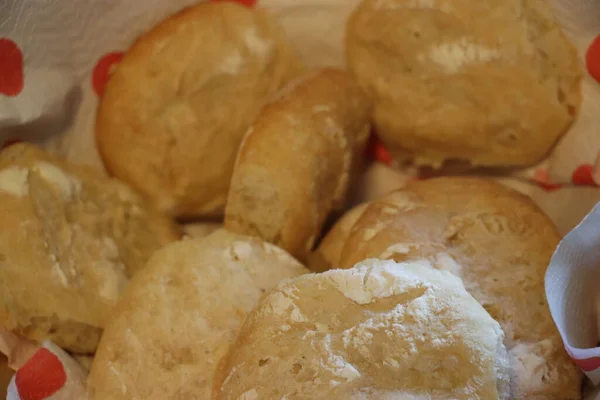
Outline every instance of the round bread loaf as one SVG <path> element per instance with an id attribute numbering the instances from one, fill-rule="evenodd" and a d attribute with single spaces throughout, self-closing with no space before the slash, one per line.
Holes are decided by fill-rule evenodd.
<path id="1" fill-rule="evenodd" d="M 460 280 L 449 272 L 437 271 L 426 263 L 397 264 L 391 261 L 368 260 L 349 270 L 334 270 L 319 274 L 308 275 L 284 282 L 264 297 L 248 317 L 235 344 L 224 359 L 218 372 L 213 399 L 292 399 L 297 400 L 383 398 L 398 399 L 509 399 L 509 365 L 500 325 L 465 291 Z"/>
<path id="2" fill-rule="evenodd" d="M 543 158 L 573 121 L 581 102 L 580 84 L 582 73 L 576 49 L 564 36 L 545 0 L 465 1 L 443 0 L 363 0 L 350 19 L 347 30 L 347 58 L 349 66 L 363 89 L 373 98 L 375 105 L 374 118 L 378 134 L 398 161 L 410 158 L 420 164 L 438 166 L 446 159 L 468 160 L 472 165 L 495 166 L 518 166 L 532 164 Z"/>
<path id="3" fill-rule="evenodd" d="M 162 400 L 167 399 L 210 399 L 214 372 L 220 359 L 235 339 L 244 319 L 266 290 L 276 286 L 281 280 L 296 277 L 308 271 L 284 251 L 259 240 L 220 230 L 204 238 L 185 240 L 166 247 L 156 253 L 149 262 L 147 267 L 131 281 L 103 335 L 94 360 L 88 383 L 91 399 L 111 400 L 128 399 Z"/>
<path id="4" fill-rule="evenodd" d="M 426 259 L 439 269 L 448 270 L 462 278 L 467 289 L 500 324 L 505 332 L 505 343 L 511 357 L 513 380 L 512 399 L 580 399 L 581 374 L 567 355 L 549 311 L 545 296 L 544 279 L 546 268 L 560 238 L 549 218 L 528 198 L 492 180 L 473 178 L 439 178 L 414 183 L 369 204 L 352 228 L 348 238 L 342 245 L 340 268 L 351 268 L 355 263 L 368 258 L 392 259 L 399 262 Z"/>
<path id="5" fill-rule="evenodd" d="M 90 169 L 58 160 L 35 146 L 26 144 L 16 144 L 0 152 L 0 306 L 0 325 L 26 338 L 38 341 L 48 339 L 70 351 L 86 353 L 94 351 L 105 323 L 129 277 L 144 267 L 151 254 L 164 245 L 178 239 L 180 235 L 171 221 L 145 205 L 141 197 L 120 182 L 104 177 Z"/>
<path id="6" fill-rule="evenodd" d="M 353 174 L 355 165 L 362 155 L 369 130 L 369 105 L 349 74 L 335 69 L 316 70 L 292 83 L 284 89 L 277 100 L 265 107 L 244 139 L 237 159 L 226 209 L 225 227 L 236 232 L 257 236 L 284 249 L 303 262 L 313 247 L 328 214 L 336 207 L 344 204 L 350 178 Z"/>
<path id="7" fill-rule="evenodd" d="M 244 134 L 263 106 L 280 87 L 299 72 L 299 64 L 280 28 L 264 11 L 251 9 L 231 2 L 202 2 L 167 19 L 139 38 L 129 50 L 112 75 L 99 105 L 96 130 L 98 147 L 109 172 L 133 186 L 149 198 L 158 209 L 172 216 L 184 217 L 222 215 L 237 150 Z"/>

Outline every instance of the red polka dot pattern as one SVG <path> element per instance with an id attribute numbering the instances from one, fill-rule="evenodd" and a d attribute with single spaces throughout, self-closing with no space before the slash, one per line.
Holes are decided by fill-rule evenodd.
<path id="1" fill-rule="evenodd" d="M 600 83 L 600 35 L 598 35 L 589 47 L 586 54 L 586 65 L 589 73 L 593 77 Z"/>
<path id="2" fill-rule="evenodd" d="M 64 385 L 67 377 L 63 366 L 58 357 L 45 348 L 40 348 L 27 363 L 18 370 L 15 377 L 15 381 L 21 400 L 42 400 L 58 392 Z"/>
<path id="3" fill-rule="evenodd" d="M 122 59 L 125 53 L 119 52 L 113 52 L 105 55 L 100 59 L 96 65 L 92 74 L 92 86 L 97 95 L 100 96 L 103 94 L 105 87 L 116 64 L 118 64 Z"/>
<path id="4" fill-rule="evenodd" d="M 17 44 L 9 39 L 4 38 L 0 38 L 0 94 L 11 97 L 19 95 L 24 87 L 24 62 L 23 55 Z"/>
<path id="5" fill-rule="evenodd" d="M 211 0 L 214 2 L 235 2 L 248 7 L 254 7 L 258 2 L 258 0 Z"/>
<path id="6" fill-rule="evenodd" d="M 541 168 L 536 170 L 533 177 L 532 177 L 531 181 L 547 191 L 554 191 L 560 189 L 562 185 L 553 183 L 550 180 L 548 172 L 546 169 Z"/>
<path id="7" fill-rule="evenodd" d="M 600 357 L 595 357 L 593 358 L 581 360 L 574 360 L 577 365 L 584 371 L 586 372 L 593 371 L 599 368 L 600 368 Z"/>
<path id="8" fill-rule="evenodd" d="M 573 172 L 572 179 L 572 183 L 578 185 L 583 185 L 592 186 L 596 185 L 596 184 L 593 178 L 593 166 L 590 164 L 582 164 Z"/>

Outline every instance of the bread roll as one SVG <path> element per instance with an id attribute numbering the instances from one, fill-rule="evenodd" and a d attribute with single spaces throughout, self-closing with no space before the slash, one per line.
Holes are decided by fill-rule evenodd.
<path id="1" fill-rule="evenodd" d="M 96 133 L 99 150 L 109 172 L 132 185 L 149 198 L 158 209 L 172 216 L 187 217 L 223 214 L 227 194 L 237 150 L 244 134 L 268 99 L 286 82 L 299 73 L 299 63 L 284 35 L 273 19 L 263 11 L 228 2 L 202 2 L 167 19 L 139 38 L 129 50 L 108 82 L 98 110 Z"/>
<path id="2" fill-rule="evenodd" d="M 226 210 L 225 227 L 236 232 L 257 236 L 286 250 L 302 261 L 312 248 L 326 218 L 332 209 L 344 202 L 354 162 L 361 154 L 369 132 L 368 104 L 348 74 L 334 69 L 325 69 L 313 72 L 285 89 L 278 100 L 264 108 L 244 140 L 237 159 Z"/>
<path id="3" fill-rule="evenodd" d="M 277 285 L 283 279 L 296 277 L 308 271 L 282 250 L 258 240 L 220 230 L 204 238 L 187 240 L 165 247 L 154 255 L 146 268 L 132 280 L 106 329 L 93 362 L 89 382 L 91 400 L 142 399 L 146 400 L 183 399 L 210 399 L 214 371 L 220 359 L 235 339 L 244 319 L 264 291 Z"/>
<path id="4" fill-rule="evenodd" d="M 582 73 L 576 49 L 565 37 L 545 0 L 516 0 L 494 1 L 466 0 L 363 0 L 350 19 L 347 30 L 347 58 L 349 66 L 361 86 L 375 102 L 374 117 L 377 131 L 397 161 L 412 159 L 418 164 L 438 166 L 445 160 L 454 159 L 468 160 L 472 165 L 495 166 L 520 166 L 532 164 L 542 159 L 574 120 L 581 103 L 580 85 Z"/>
<path id="5" fill-rule="evenodd" d="M 282 283 L 263 298 L 247 319 L 236 342 L 221 365 L 212 399 L 284 399 L 304 400 L 339 399 L 509 399 L 509 366 L 501 328 L 463 287 L 461 281 L 450 273 L 436 270 L 426 263 L 397 264 L 390 261 L 368 260 L 349 270 L 334 270 L 321 274 L 308 275 Z"/>
<path id="6" fill-rule="evenodd" d="M 548 217 L 528 198 L 491 180 L 474 178 L 440 178 L 414 183 L 379 200 L 371 202 L 353 227 L 350 235 L 343 245 L 340 267 L 349 268 L 359 261 L 369 258 L 391 259 L 401 262 L 426 258 L 439 269 L 448 270 L 462 278 L 467 289 L 500 324 L 506 336 L 505 343 L 511 357 L 513 380 L 513 399 L 580 399 L 581 374 L 566 353 L 549 311 L 545 296 L 544 279 L 546 268 L 560 238 Z"/>
<path id="7" fill-rule="evenodd" d="M 352 228 L 367 206 L 367 203 L 356 206 L 344 214 L 322 240 L 318 247 L 309 257 L 309 266 L 312 271 L 317 272 L 322 272 L 330 269 L 334 269 L 338 268 L 340 259 L 344 244 L 350 234 Z"/>
<path id="8" fill-rule="evenodd" d="M 35 146 L 26 144 L 16 144 L 0 152 L 0 278 L 0 326 L 32 340 L 40 341 L 47 338 L 62 347 L 74 352 L 94 352 L 103 326 L 129 277 L 141 269 L 155 250 L 179 238 L 179 233 L 170 220 L 147 207 L 137 194 L 120 182 L 106 178 L 89 169 L 58 160 Z"/>

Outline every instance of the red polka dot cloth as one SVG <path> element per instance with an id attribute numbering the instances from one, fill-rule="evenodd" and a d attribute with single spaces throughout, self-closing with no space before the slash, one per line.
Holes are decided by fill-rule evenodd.
<path id="1" fill-rule="evenodd" d="M 45 0 L 1 0 L 0 5 L 0 149 L 23 140 L 38 143 L 74 162 L 84 163 L 104 172 L 94 141 L 94 124 L 97 105 L 113 72 L 136 37 L 166 17 L 200 0 L 131 1 L 127 0 L 73 0 L 69 1 Z M 556 223 L 562 233 L 572 229 L 600 198 L 600 83 L 600 0 L 548 0 L 556 10 L 556 16 L 577 47 L 586 74 L 583 84 L 583 104 L 579 118 L 545 161 L 538 165 L 501 178 L 506 183 L 532 197 Z M 210 1 L 235 1 L 247 7 L 262 7 L 277 17 L 302 58 L 308 66 L 344 66 L 344 31 L 347 18 L 360 0 L 313 0 L 305 3 L 301 0 L 205 0 Z M 367 156 L 378 161 L 370 167 L 358 197 L 368 199 L 416 179 L 425 179 L 442 174 L 474 174 L 469 170 L 434 171 L 410 166 L 401 168 L 393 164 L 393 157 L 374 132 Z M 61 359 L 52 349 L 33 358 L 32 365 L 11 385 L 13 399 L 59 398 L 60 390 L 56 388 L 63 376 L 58 368 L 52 354 Z M 591 375 L 596 368 L 596 357 L 578 361 L 581 368 Z M 17 388 L 20 383 L 32 382 L 35 389 Z"/>
<path id="2" fill-rule="evenodd" d="M 11 380 L 7 393 L 7 400 L 62 400 L 83 399 L 87 398 L 86 391 L 84 384 L 87 375 L 83 368 L 64 351 L 50 342 L 45 342 L 29 359 L 26 363 L 19 368 Z"/>

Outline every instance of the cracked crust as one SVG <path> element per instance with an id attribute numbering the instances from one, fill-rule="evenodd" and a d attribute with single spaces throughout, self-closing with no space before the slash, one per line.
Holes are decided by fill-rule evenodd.
<path id="1" fill-rule="evenodd" d="M 426 263 L 398 264 L 392 261 L 368 260 L 349 270 L 337 270 L 305 276 L 285 282 L 264 296 L 246 320 L 238 338 L 219 368 L 212 398 L 220 400 L 259 399 L 276 399 L 305 400 L 378 398 L 509 399 L 508 356 L 502 343 L 503 335 L 499 325 L 466 291 L 459 279 L 449 273 L 436 270 Z"/>
<path id="2" fill-rule="evenodd" d="M 415 183 L 370 203 L 355 224 L 345 242 L 336 245 L 343 247 L 340 268 L 351 268 L 355 263 L 368 258 L 392 259 L 399 262 L 427 259 L 439 269 L 448 270 L 462 278 L 467 289 L 501 325 L 506 335 L 505 343 L 511 357 L 513 378 L 512 399 L 580 399 L 581 373 L 567 355 L 558 332 L 551 317 L 545 297 L 544 277 L 547 266 L 560 238 L 552 222 L 529 198 L 489 179 L 467 178 L 439 178 Z"/>
<path id="3" fill-rule="evenodd" d="M 263 11 L 224 2 L 202 2 L 170 17 L 139 38 L 128 51 L 109 81 L 99 106 L 96 129 L 97 144 L 108 171 L 133 186 L 150 199 L 158 209 L 172 216 L 187 217 L 222 215 L 237 150 L 244 134 L 263 106 L 281 86 L 300 72 L 301 67 L 282 31 L 271 17 Z"/>
<path id="4" fill-rule="evenodd" d="M 332 210 L 344 203 L 350 178 L 360 160 L 369 131 L 369 107 L 368 103 L 348 74 L 342 71 L 331 69 L 313 71 L 284 89 L 277 100 L 265 107 L 244 139 L 236 163 L 226 210 L 225 227 L 236 232 L 257 236 L 284 249 L 303 261 L 311 250 L 327 216 Z"/>
<path id="5" fill-rule="evenodd" d="M 231 233 L 225 230 L 220 230 L 204 238 L 186 240 L 168 246 L 155 253 L 145 269 L 132 280 L 105 330 L 93 363 L 88 385 L 91 399 L 125 400 L 134 398 L 151 400 L 210 398 L 214 371 L 220 359 L 234 341 L 244 319 L 263 293 L 285 279 L 294 278 L 309 271 L 283 251 L 258 239 Z"/>
<path id="6" fill-rule="evenodd" d="M 556 21 L 548 4 L 543 0 L 466 1 L 440 0 L 364 0 L 351 17 L 347 30 L 346 45 L 348 65 L 362 88 L 375 100 L 374 116 L 377 132 L 398 161 L 410 159 L 419 164 L 439 166 L 446 160 L 465 160 L 476 166 L 524 166 L 540 161 L 567 130 L 576 117 L 581 104 L 581 82 L 583 74 L 576 48 L 567 40 Z"/>
<path id="7" fill-rule="evenodd" d="M 32 340 L 50 339 L 58 345 L 73 352 L 93 352 L 100 336 L 102 328 L 128 279 L 143 267 L 152 253 L 164 245 L 178 239 L 180 235 L 173 222 L 146 206 L 140 197 L 120 182 L 106 178 L 87 168 L 64 162 L 30 144 L 16 144 L 0 152 L 0 213 L 2 220 L 0 235 L 0 322 L 5 328 Z"/>

